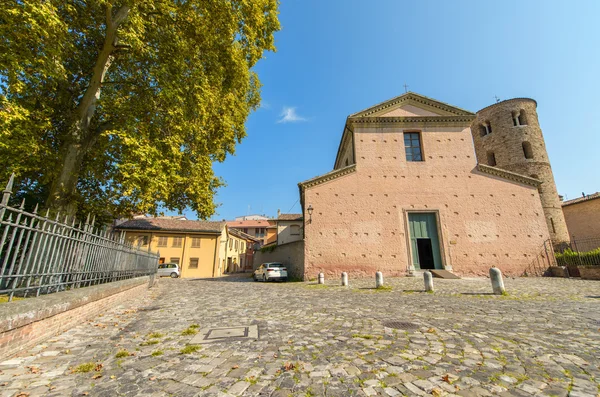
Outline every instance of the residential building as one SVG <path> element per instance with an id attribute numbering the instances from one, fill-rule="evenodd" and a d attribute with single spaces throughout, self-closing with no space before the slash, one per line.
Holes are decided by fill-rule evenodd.
<path id="1" fill-rule="evenodd" d="M 277 230 L 277 236 L 276 240 L 278 245 L 289 243 L 303 239 L 303 218 L 302 214 L 281 214 L 278 210 L 278 216 L 276 220 Z"/>
<path id="2" fill-rule="evenodd" d="M 228 237 L 226 222 L 214 222 L 156 218 L 149 218 L 145 217 L 126 221 L 116 226 L 115 230 L 125 234 L 125 240 L 142 248 L 147 248 L 151 251 L 158 252 L 160 256 L 159 263 L 171 262 L 180 264 L 182 278 L 203 278 L 220 276 L 223 271 L 219 258 L 225 258 L 226 253 L 222 247 L 222 241 L 226 241 Z"/>
<path id="3" fill-rule="evenodd" d="M 562 202 L 562 208 L 571 240 L 580 240 L 594 238 L 600 240 L 600 192 L 589 195 L 582 194 L 582 197 Z"/>
<path id="4" fill-rule="evenodd" d="M 563 239 L 563 218 L 554 212 L 555 187 L 537 118 L 535 100 L 519 99 L 500 102 L 477 114 L 410 92 L 349 116 L 346 121 L 332 171 L 299 184 L 304 222 L 304 277 L 315 277 L 320 271 L 337 276 L 343 271 L 371 277 L 377 270 L 389 275 L 413 274 L 419 269 L 446 269 L 460 274 L 487 275 L 490 267 L 495 266 L 510 275 L 520 275 L 533 261 L 551 235 L 548 224 L 554 222 L 553 238 Z M 537 175 L 526 172 L 539 165 Z M 548 205 L 548 213 L 542 202 Z"/>
<path id="5" fill-rule="evenodd" d="M 230 228 L 234 228 L 259 240 L 260 247 L 261 246 L 267 243 L 268 235 L 267 229 L 275 223 L 271 221 L 266 219 L 261 220 L 242 220 L 228 221 L 226 225 Z"/>

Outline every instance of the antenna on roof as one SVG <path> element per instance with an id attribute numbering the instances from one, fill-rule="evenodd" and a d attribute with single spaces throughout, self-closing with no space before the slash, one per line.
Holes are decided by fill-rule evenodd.
<path id="1" fill-rule="evenodd" d="M 495 95 L 494 97 L 496 101 L 496 103 L 500 102 L 500 98 L 499 97 Z"/>
<path id="2" fill-rule="evenodd" d="M 404 85 L 403 84 L 405 91 L 406 94 L 408 91 L 408 87 L 409 87 L 405 82 Z"/>

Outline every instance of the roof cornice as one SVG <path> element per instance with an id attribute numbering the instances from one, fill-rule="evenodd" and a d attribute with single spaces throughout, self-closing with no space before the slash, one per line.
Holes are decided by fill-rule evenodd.
<path id="1" fill-rule="evenodd" d="M 423 105 L 429 108 L 440 110 L 440 111 L 456 115 L 473 115 L 472 112 L 457 107 L 413 92 L 409 92 L 383 102 L 361 111 L 353 114 L 349 117 L 366 117 L 403 104 L 409 104 L 413 103 Z"/>
<path id="2" fill-rule="evenodd" d="M 540 186 L 543 183 L 540 180 L 498 168 L 482 164 L 478 164 L 477 167 L 478 171 L 495 176 L 514 181 L 520 183 L 536 187 Z"/>
<path id="3" fill-rule="evenodd" d="M 429 126 L 469 126 L 476 117 L 476 115 L 439 116 L 427 116 L 405 117 L 378 117 L 374 116 L 364 117 L 351 117 L 347 120 L 349 124 L 374 127 L 381 126 L 413 126 L 417 125 L 422 127 Z"/>
<path id="4" fill-rule="evenodd" d="M 300 183 L 298 185 L 301 190 L 315 186 L 338 178 L 352 173 L 356 171 L 356 165 L 354 164 L 349 166 L 335 170 Z"/>

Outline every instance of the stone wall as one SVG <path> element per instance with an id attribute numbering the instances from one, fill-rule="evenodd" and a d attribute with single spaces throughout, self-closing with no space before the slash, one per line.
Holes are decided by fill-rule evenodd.
<path id="1" fill-rule="evenodd" d="M 313 206 L 312 223 L 305 223 L 305 277 L 313 278 L 321 271 L 337 278 L 343 270 L 356 277 L 371 276 L 378 270 L 387 275 L 405 275 L 411 262 L 407 216 L 411 212 L 432 212 L 437 214 L 442 259 L 444 267 L 462 275 L 486 275 L 493 264 L 508 275 L 520 275 L 532 262 L 549 236 L 537 187 L 478 172 L 470 128 L 420 126 L 424 162 L 406 162 L 403 132 L 416 130 L 402 127 L 381 127 L 355 126 L 356 171 L 306 187 L 304 191 L 304 206 Z"/>
<path id="2" fill-rule="evenodd" d="M 148 277 L 142 277 L 88 287 L 5 303 L 0 306 L 0 360 L 5 359 L 21 351 L 32 347 L 106 311 L 129 300 L 134 297 L 147 293 L 148 287 L 155 281 L 154 276 L 150 276 L 150 285 Z"/>
<path id="3" fill-rule="evenodd" d="M 587 200 L 568 205 L 564 205 L 562 208 L 570 236 L 574 239 L 577 240 L 588 238 L 600 238 L 600 197 L 591 200 Z"/>
<path id="4" fill-rule="evenodd" d="M 263 263 L 272 262 L 279 262 L 286 266 L 289 278 L 304 280 L 304 241 L 295 241 L 295 242 L 279 245 L 271 252 L 266 252 L 256 251 L 254 258 L 254 270 Z"/>
<path id="5" fill-rule="evenodd" d="M 500 102 L 479 111 L 471 126 L 476 155 L 479 162 L 483 164 L 490 165 L 542 181 L 539 191 L 551 239 L 556 243 L 568 241 L 569 237 L 567 229 L 544 140 L 537 116 L 535 100 L 526 98 L 518 98 Z M 513 114 L 518 114 L 523 111 L 522 125 L 515 126 L 513 120 Z M 525 141 L 531 146 L 531 158 L 527 159 L 523 147 Z M 481 126 L 487 123 L 490 127 L 492 132 L 482 137 Z M 489 153 L 493 153 L 495 158 L 495 165 L 489 163 L 488 158 Z"/>

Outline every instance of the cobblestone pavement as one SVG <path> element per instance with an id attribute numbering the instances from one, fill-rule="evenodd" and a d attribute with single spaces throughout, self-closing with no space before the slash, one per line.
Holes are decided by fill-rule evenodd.
<path id="1" fill-rule="evenodd" d="M 600 282 L 578 280 L 521 278 L 505 280 L 508 296 L 493 296 L 489 279 L 435 280 L 436 293 L 424 293 L 422 278 L 386 279 L 387 289 L 373 290 L 374 280 L 352 280 L 348 289 L 331 280 L 324 286 L 311 283 L 255 283 L 247 279 L 226 278 L 214 280 L 164 280 L 150 294 L 69 331 L 13 359 L 0 363 L 0 396 L 277 396 L 447 396 L 598 396 L 600 391 Z M 208 328 L 238 327 L 258 325 L 259 340 L 234 338 L 210 343 L 191 343 Z M 395 321 L 405 329 L 384 327 L 384 321 Z"/>

